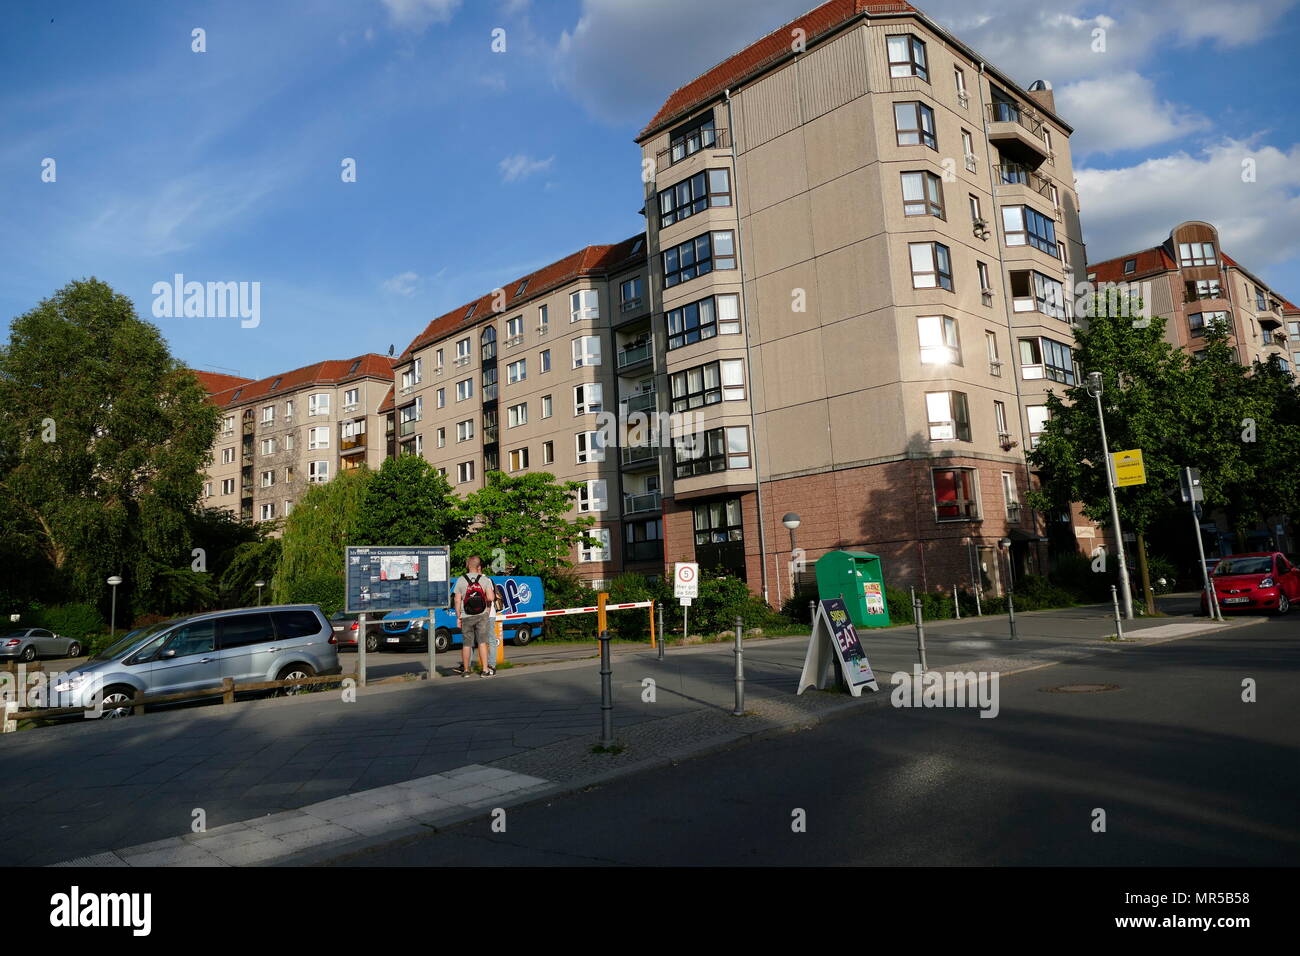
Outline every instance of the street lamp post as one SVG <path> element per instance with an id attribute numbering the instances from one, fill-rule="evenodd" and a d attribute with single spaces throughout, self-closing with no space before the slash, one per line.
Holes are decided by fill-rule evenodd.
<path id="1" fill-rule="evenodd" d="M 1087 378 L 1087 391 L 1096 401 L 1106 480 L 1109 497 L 1113 532 L 1116 542 L 1119 571 L 1119 582 L 1125 617 L 1128 621 L 1133 619 L 1132 598 L 1120 521 L 1118 510 L 1101 399 L 1103 391 L 1103 380 L 1101 372 L 1090 372 Z"/>
<path id="2" fill-rule="evenodd" d="M 797 513 L 789 512 L 782 517 L 782 524 L 789 530 L 790 538 L 790 550 L 791 554 L 789 568 L 791 597 L 795 596 L 796 592 L 795 565 L 794 553 L 796 549 L 796 529 L 801 525 L 801 518 Z"/>
<path id="3" fill-rule="evenodd" d="M 1010 552 L 1011 542 L 1010 538 L 1004 537 L 998 541 L 998 547 L 1005 555 L 1007 574 L 1006 597 L 1009 622 L 1010 639 L 1017 640 L 1017 634 L 1014 610 L 1014 601 L 1012 585 L 1012 565 Z"/>
<path id="4" fill-rule="evenodd" d="M 113 641 L 115 636 L 116 600 L 116 587 L 122 583 L 122 577 L 115 575 L 108 577 L 106 582 L 112 589 L 110 637 L 110 645 Z"/>
<path id="5" fill-rule="evenodd" d="M 263 589 L 266 583 L 264 580 L 260 579 L 254 582 L 257 589 L 258 599 L 258 606 L 262 606 L 262 599 Z"/>

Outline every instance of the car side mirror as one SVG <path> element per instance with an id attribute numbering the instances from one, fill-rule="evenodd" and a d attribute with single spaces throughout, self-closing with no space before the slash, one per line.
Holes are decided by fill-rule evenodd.
<path id="1" fill-rule="evenodd" d="M 176 657 L 176 653 L 175 649 L 169 649 L 165 649 L 159 652 L 156 659 L 172 659 Z"/>

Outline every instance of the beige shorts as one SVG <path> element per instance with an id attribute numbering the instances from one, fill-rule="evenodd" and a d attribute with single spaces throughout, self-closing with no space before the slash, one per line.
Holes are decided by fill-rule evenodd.
<path id="1" fill-rule="evenodd" d="M 488 611 L 478 615 L 461 615 L 460 620 L 460 627 L 464 647 L 475 648 L 482 644 L 491 648 L 495 642 L 495 633 L 494 622 Z"/>

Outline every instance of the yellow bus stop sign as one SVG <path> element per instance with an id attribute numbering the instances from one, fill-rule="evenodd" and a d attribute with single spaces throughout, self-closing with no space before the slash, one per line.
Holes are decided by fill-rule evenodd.
<path id="1" fill-rule="evenodd" d="M 1115 452 L 1111 454 L 1114 479 L 1116 488 L 1142 484 L 1146 483 L 1146 478 L 1141 449 L 1123 451 Z"/>

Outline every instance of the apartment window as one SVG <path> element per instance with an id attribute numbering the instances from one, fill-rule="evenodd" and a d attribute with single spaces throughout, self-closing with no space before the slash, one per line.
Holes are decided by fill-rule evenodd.
<path id="1" fill-rule="evenodd" d="M 1002 210 L 1005 241 L 1008 247 L 1022 246 L 1028 244 L 1055 258 L 1060 256 L 1055 235 L 1055 224 L 1053 220 L 1029 206 L 1006 206 Z"/>
<path id="2" fill-rule="evenodd" d="M 931 441 L 950 441 L 954 440 L 971 441 L 971 433 L 967 397 L 964 393 L 952 391 L 926 393 L 929 434 Z"/>
<path id="3" fill-rule="evenodd" d="M 1254 289 L 1256 302 L 1257 311 L 1266 311 L 1268 308 L 1268 303 L 1266 293 L 1261 289 L 1257 287 Z M 1216 288 L 1219 284 L 1215 281 Z"/>
<path id="4" fill-rule="evenodd" d="M 456 344 L 456 365 L 462 365 L 468 363 L 470 359 L 471 349 L 471 341 L 469 337 L 459 340 Z"/>
<path id="5" fill-rule="evenodd" d="M 977 168 L 977 159 L 974 153 L 974 147 L 972 134 L 967 129 L 961 129 L 961 136 L 962 148 L 965 167 L 969 172 L 975 172 Z"/>
<path id="6" fill-rule="evenodd" d="M 745 399 L 744 370 L 744 360 L 735 359 L 710 363 L 685 370 L 670 376 L 670 384 L 673 412 L 682 412 L 726 401 Z"/>
<path id="7" fill-rule="evenodd" d="M 1216 279 L 1189 281 L 1185 282 L 1186 297 L 1188 301 L 1210 298 L 1218 298 L 1222 297 L 1220 281 Z"/>
<path id="8" fill-rule="evenodd" d="M 344 404 L 346 409 L 350 410 L 355 409 L 359 402 L 359 389 L 353 388 L 345 391 L 344 398 Z"/>
<path id="9" fill-rule="evenodd" d="M 539 334 L 546 334 L 549 330 L 549 315 L 548 306 L 542 305 L 538 307 L 538 330 Z"/>
<path id="10" fill-rule="evenodd" d="M 981 261 L 977 261 L 977 273 L 982 295 L 986 293 L 990 295 L 993 291 L 992 286 L 990 270 L 987 264 Z"/>
<path id="11" fill-rule="evenodd" d="M 1010 274 L 1010 285 L 1014 312 L 1037 311 L 1052 317 L 1065 320 L 1067 316 L 1063 284 L 1035 271 L 1015 271 Z"/>
<path id="12" fill-rule="evenodd" d="M 732 270 L 736 268 L 734 233 L 730 231 L 719 231 L 702 235 L 663 252 L 662 259 L 666 287 L 670 288 L 716 270 Z"/>
<path id="13" fill-rule="evenodd" d="M 260 516 L 261 520 L 272 520 L 275 516 L 275 507 L 274 503 L 265 503 L 260 506 Z"/>
<path id="14" fill-rule="evenodd" d="M 283 436 L 283 447 L 285 452 L 293 451 L 295 447 L 295 436 L 291 433 Z"/>
<path id="15" fill-rule="evenodd" d="M 436 447 L 441 448 L 445 447 L 446 443 L 446 431 L 445 427 L 439 427 L 436 431 Z"/>
<path id="16" fill-rule="evenodd" d="M 583 481 L 578 490 L 578 509 L 579 513 L 600 512 L 606 511 L 607 506 L 606 483 L 605 479 Z"/>
<path id="17" fill-rule="evenodd" d="M 265 488 L 273 486 L 275 482 L 275 474 L 274 470 L 268 470 L 261 472 L 261 487 Z"/>
<path id="18" fill-rule="evenodd" d="M 597 366 L 601 364 L 600 338 L 596 336 L 583 336 L 573 340 L 572 344 L 573 362 L 573 368 L 592 366 Z"/>
<path id="19" fill-rule="evenodd" d="M 221 482 L 221 495 L 230 495 L 235 493 L 235 479 L 223 479 Z"/>
<path id="20" fill-rule="evenodd" d="M 327 461 L 314 461 L 309 463 L 308 476 L 309 483 L 323 483 L 329 480 L 330 463 Z"/>
<path id="21" fill-rule="evenodd" d="M 1044 124 L 1040 128 L 1044 143 L 1048 151 L 1049 157 L 1049 163 L 1054 158 L 1053 153 L 1053 141 L 1051 129 Z"/>
<path id="22" fill-rule="evenodd" d="M 513 384 L 526 379 L 526 359 L 521 359 L 511 363 L 507 367 L 507 384 Z"/>
<path id="23" fill-rule="evenodd" d="M 1028 405 L 1025 409 L 1029 432 L 1029 445 L 1032 450 L 1038 446 L 1041 435 L 1046 430 L 1046 425 L 1050 417 L 1047 405 Z"/>
<path id="24" fill-rule="evenodd" d="M 203 496 L 206 498 L 210 498 L 212 495 L 212 490 L 213 486 L 212 482 L 209 481 L 204 483 L 203 488 Z"/>
<path id="25" fill-rule="evenodd" d="M 744 579 L 745 565 L 743 527 L 743 511 L 740 498 L 730 498 L 696 505 L 693 509 L 693 527 L 696 556 L 700 564 L 704 567 L 732 574 Z"/>
<path id="26" fill-rule="evenodd" d="M 222 435 L 229 435 L 233 433 L 234 429 L 234 416 L 227 416 L 223 419 L 222 426 Z"/>
<path id="27" fill-rule="evenodd" d="M 937 150 L 937 140 L 934 113 L 931 108 L 919 102 L 894 103 L 894 113 L 898 145 L 924 145 Z"/>
<path id="28" fill-rule="evenodd" d="M 605 461 L 605 451 L 604 444 L 600 431 L 581 432 L 575 436 L 576 462 L 580 464 L 587 463 L 596 463 Z"/>
<path id="29" fill-rule="evenodd" d="M 1071 351 L 1067 345 L 1045 338 L 1023 338 L 1018 341 L 1023 378 L 1028 380 L 1045 379 L 1070 385 L 1076 384 Z"/>
<path id="30" fill-rule="evenodd" d="M 968 203 L 972 224 L 978 224 L 983 222 L 982 209 L 980 200 L 978 196 L 974 194 L 968 194 Z"/>
<path id="31" fill-rule="evenodd" d="M 980 518 L 977 494 L 977 472 L 973 469 L 961 468 L 957 469 L 936 469 L 932 470 L 936 517 L 937 521 L 971 520 Z"/>
<path id="32" fill-rule="evenodd" d="M 508 469 L 511 473 L 525 470 L 529 467 L 528 450 L 526 447 L 510 451 L 508 455 Z"/>
<path id="33" fill-rule="evenodd" d="M 474 461 L 468 461 L 457 464 L 457 483 L 466 483 L 474 480 L 475 472 L 475 465 Z"/>
<path id="34" fill-rule="evenodd" d="M 309 396 L 309 415 L 329 414 L 330 410 L 330 400 L 331 396 L 327 393 L 320 393 Z"/>
<path id="35" fill-rule="evenodd" d="M 1136 273 L 1136 259 L 1127 259 L 1123 265 L 1123 271 L 1125 275 L 1131 275 Z"/>
<path id="36" fill-rule="evenodd" d="M 1181 266 L 1207 266 L 1216 264 L 1215 250 L 1212 243 L 1197 242 L 1199 243 L 1179 243 L 1179 258 Z"/>
<path id="37" fill-rule="evenodd" d="M 552 417 L 553 411 L 553 403 L 551 395 L 544 395 L 541 400 L 542 412 L 541 418 L 546 419 Z"/>
<path id="38" fill-rule="evenodd" d="M 480 337 L 481 351 L 481 360 L 486 363 L 496 358 L 496 342 L 497 334 L 494 326 L 488 326 L 483 332 Z"/>
<path id="39" fill-rule="evenodd" d="M 962 363 L 956 319 L 948 316 L 924 316 L 918 318 L 918 333 L 920 344 L 921 363 L 943 365 Z"/>
<path id="40" fill-rule="evenodd" d="M 675 477 L 681 478 L 718 472 L 731 469 L 745 469 L 750 467 L 751 461 L 749 450 L 748 428 L 744 427 L 713 428 L 700 434 L 685 436 L 674 441 Z"/>
<path id="41" fill-rule="evenodd" d="M 235 460 L 235 448 L 232 446 L 222 449 L 222 464 L 232 464 Z"/>
<path id="42" fill-rule="evenodd" d="M 1010 439 L 1005 403 L 1001 401 L 994 401 L 995 422 L 1000 442 Z"/>
<path id="43" fill-rule="evenodd" d="M 642 277 L 638 276 L 624 281 L 620 284 L 620 310 L 626 312 L 637 308 L 642 304 L 644 292 L 644 283 Z"/>
<path id="44" fill-rule="evenodd" d="M 1230 330 L 1227 311 L 1212 311 L 1189 313 L 1188 318 L 1191 334 L 1196 335 L 1204 335 L 1207 326 L 1216 327 L 1225 332 Z"/>
<path id="45" fill-rule="evenodd" d="M 270 455 L 275 453 L 275 438 L 263 438 L 260 443 L 260 453 L 263 455 Z"/>
<path id="46" fill-rule="evenodd" d="M 285 419 L 292 419 L 294 412 L 294 400 L 288 400 L 285 404 Z"/>
<path id="47" fill-rule="evenodd" d="M 581 563 L 589 563 L 606 562 L 610 560 L 610 530 L 605 528 L 596 528 L 585 531 L 586 538 L 580 546 L 579 558 Z M 594 541 L 596 544 L 588 544 L 587 541 Z"/>
<path id="48" fill-rule="evenodd" d="M 956 92 L 960 103 L 964 106 L 968 103 L 969 94 L 966 85 L 965 72 L 959 67 L 954 67 L 954 83 Z"/>
<path id="49" fill-rule="evenodd" d="M 701 149 L 714 146 L 716 141 L 715 121 L 711 111 L 708 115 L 700 117 L 676 129 L 670 135 L 670 161 L 676 163 Z"/>
<path id="50" fill-rule="evenodd" d="M 987 358 L 988 358 L 991 376 L 1001 377 L 1001 368 L 1002 364 L 999 352 L 996 333 L 990 331 L 986 331 L 985 336 Z"/>
<path id="51" fill-rule="evenodd" d="M 528 419 L 527 408 L 527 403 L 521 403 L 507 407 L 507 423 L 509 428 L 517 427 L 521 425 L 527 424 Z"/>
<path id="52" fill-rule="evenodd" d="M 598 383 L 589 383 L 574 387 L 574 415 L 581 415 L 591 413 L 599 413 L 602 409 L 602 402 L 603 392 L 602 385 Z"/>
<path id="53" fill-rule="evenodd" d="M 472 439 L 474 435 L 474 420 L 463 420 L 457 424 L 457 441 L 462 442 L 467 441 Z"/>
<path id="54" fill-rule="evenodd" d="M 539 356 L 540 362 L 540 373 L 545 373 L 550 371 L 551 367 L 551 350 L 547 349 L 541 351 Z"/>
<path id="55" fill-rule="evenodd" d="M 902 188 L 905 216 L 933 216 L 941 219 L 945 218 L 941 179 L 930 171 L 902 172 Z"/>
<path id="56" fill-rule="evenodd" d="M 661 229 L 712 207 L 729 207 L 732 203 L 730 193 L 729 174 L 726 169 L 709 169 L 701 172 L 658 193 L 658 200 L 661 217 Z"/>
<path id="57" fill-rule="evenodd" d="M 669 311 L 666 316 L 668 337 L 667 348 L 671 350 L 722 334 L 736 334 L 740 333 L 739 310 L 739 295 L 726 294 L 711 297 Z"/>
<path id="58" fill-rule="evenodd" d="M 887 36 L 887 46 L 891 78 L 914 77 L 929 81 L 926 54 L 926 47 L 923 41 L 912 35 Z"/>
<path id="59" fill-rule="evenodd" d="M 571 323 L 599 318 L 599 299 L 597 290 L 582 290 L 571 293 L 570 297 Z"/>
<path id="60" fill-rule="evenodd" d="M 320 426 L 309 429 L 309 449 L 324 449 L 330 447 L 330 434 L 328 426 Z"/>
<path id="61" fill-rule="evenodd" d="M 506 329 L 508 339 L 512 342 L 516 342 L 516 340 L 522 340 L 523 332 L 523 316 L 517 316 L 507 320 Z"/>
<path id="62" fill-rule="evenodd" d="M 554 464 L 554 442 L 549 440 L 542 443 L 542 465 Z"/>
<path id="63" fill-rule="evenodd" d="M 440 374 L 444 367 L 444 349 L 440 348 L 435 351 L 435 371 Z"/>
<path id="64" fill-rule="evenodd" d="M 473 396 L 473 386 L 472 379 L 464 379 L 456 384 L 456 398 L 457 402 L 469 399 Z"/>
<path id="65" fill-rule="evenodd" d="M 271 405 L 263 407 L 261 420 L 262 424 L 273 424 L 275 420 L 275 405 Z"/>
<path id="66" fill-rule="evenodd" d="M 913 287 L 917 289 L 942 288 L 948 291 L 953 291 L 953 281 L 949 248 L 939 242 L 909 244 L 909 254 L 912 272 Z"/>
<path id="67" fill-rule="evenodd" d="M 436 407 L 440 409 L 445 407 L 446 403 L 446 392 L 445 388 L 439 388 L 436 392 Z"/>

